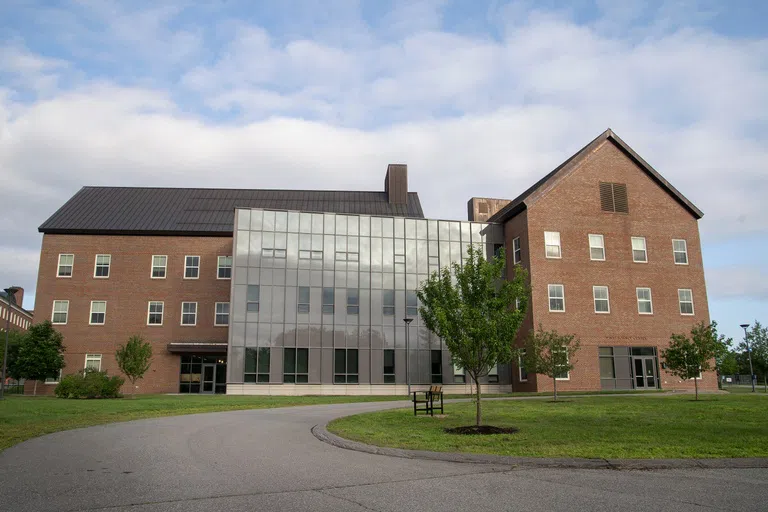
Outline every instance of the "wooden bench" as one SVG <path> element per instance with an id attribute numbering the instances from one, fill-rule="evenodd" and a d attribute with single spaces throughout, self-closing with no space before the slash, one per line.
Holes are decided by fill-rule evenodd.
<path id="1" fill-rule="evenodd" d="M 412 398 L 415 417 L 420 412 L 424 412 L 433 416 L 437 401 L 439 400 L 439 406 L 438 404 L 440 414 L 444 414 L 443 401 L 443 397 L 442 386 L 434 385 L 427 390 L 415 391 L 412 392 L 413 396 Z M 423 407 L 419 407 L 419 405 L 423 405 Z"/>

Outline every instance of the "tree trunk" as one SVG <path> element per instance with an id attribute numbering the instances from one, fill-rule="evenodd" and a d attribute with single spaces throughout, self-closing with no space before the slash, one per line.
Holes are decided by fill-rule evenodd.
<path id="1" fill-rule="evenodd" d="M 698 400 L 698 379 L 696 378 L 694 378 L 695 390 L 695 400 Z"/>
<path id="2" fill-rule="evenodd" d="M 477 378 L 474 378 L 476 389 L 476 425 L 479 426 L 482 424 L 481 395 L 481 391 L 480 384 Z"/>
<path id="3" fill-rule="evenodd" d="M 33 392 L 33 396 L 36 396 L 36 390 L 38 382 L 36 379 L 34 382 Z"/>
<path id="4" fill-rule="evenodd" d="M 135 380 L 132 380 L 131 383 L 132 384 L 131 391 L 131 398 L 132 400 L 135 399 Z"/>
<path id="5" fill-rule="evenodd" d="M 556 403 L 557 399 L 557 379 L 555 378 L 553 378 L 554 392 L 554 400 Z"/>

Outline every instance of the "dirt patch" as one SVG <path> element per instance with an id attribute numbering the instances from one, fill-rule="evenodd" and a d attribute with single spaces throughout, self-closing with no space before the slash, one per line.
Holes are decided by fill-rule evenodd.
<path id="1" fill-rule="evenodd" d="M 478 426 L 472 425 L 474 426 L 465 426 L 449 428 L 445 428 L 444 431 L 449 434 L 472 435 L 484 435 L 507 434 L 512 434 L 516 433 L 520 430 L 515 427 L 499 427 L 487 425 Z"/>

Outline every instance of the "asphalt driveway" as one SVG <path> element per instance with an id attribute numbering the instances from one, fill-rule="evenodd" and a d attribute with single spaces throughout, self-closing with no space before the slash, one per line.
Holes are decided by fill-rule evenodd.
<path id="1" fill-rule="evenodd" d="M 593 511 L 719 510 L 760 511 L 768 509 L 768 469 L 708 469 L 637 471 L 514 468 L 502 465 L 458 463 L 397 458 L 340 449 L 317 440 L 310 431 L 313 426 L 347 414 L 384 409 L 397 403 L 344 404 L 215 413 L 134 421 L 56 433 L 25 442 L 0 453 L 0 511 L 90 510 L 237 511 L 297 510 L 330 511 L 450 510 Z"/>

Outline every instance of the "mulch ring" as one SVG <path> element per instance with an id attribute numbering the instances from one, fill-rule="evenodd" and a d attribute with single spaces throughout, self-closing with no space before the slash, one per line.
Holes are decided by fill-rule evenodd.
<path id="1" fill-rule="evenodd" d="M 475 424 L 471 426 L 465 426 L 449 428 L 445 428 L 444 431 L 449 434 L 472 435 L 483 435 L 506 434 L 518 433 L 519 429 L 515 427 L 499 427 L 487 425 L 476 426 Z"/>

